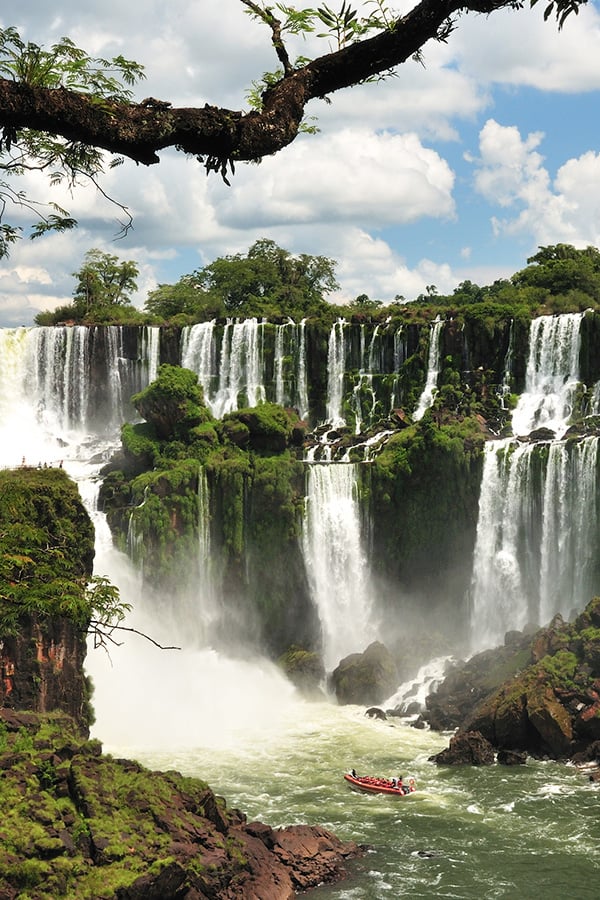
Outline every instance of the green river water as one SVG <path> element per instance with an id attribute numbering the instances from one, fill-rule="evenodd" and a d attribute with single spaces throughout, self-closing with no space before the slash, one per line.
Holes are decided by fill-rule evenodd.
<path id="1" fill-rule="evenodd" d="M 427 758 L 447 745 L 449 736 L 418 730 L 393 718 L 383 722 L 366 717 L 363 708 L 294 701 L 274 704 L 272 718 L 262 712 L 252 726 L 244 721 L 244 739 L 234 730 L 226 730 L 222 742 L 215 736 L 214 723 L 207 719 L 206 741 L 202 737 L 202 725 L 187 712 L 189 728 L 198 745 L 156 748 L 125 745 L 104 746 L 106 750 L 136 758 L 153 768 L 174 769 L 206 779 L 215 792 L 226 797 L 229 806 L 241 808 L 248 816 L 278 827 L 295 823 L 322 824 L 340 836 L 372 847 L 365 857 L 348 865 L 348 880 L 316 889 L 310 896 L 351 900 L 382 900 L 386 898 L 488 898 L 582 900 L 600 897 L 600 831 L 598 786 L 590 783 L 586 774 L 571 766 L 529 760 L 524 767 L 440 768 Z M 418 791 L 405 799 L 354 793 L 343 780 L 343 772 L 353 767 L 361 774 L 415 776 Z M 239 703 L 243 705 L 244 688 L 240 689 Z"/>

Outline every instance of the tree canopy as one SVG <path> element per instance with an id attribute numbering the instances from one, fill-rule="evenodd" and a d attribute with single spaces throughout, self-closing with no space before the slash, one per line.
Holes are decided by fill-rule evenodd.
<path id="1" fill-rule="evenodd" d="M 129 318 L 135 312 L 131 303 L 131 294 L 137 290 L 136 278 L 140 272 L 134 260 L 121 260 L 115 255 L 93 248 L 86 253 L 84 261 L 80 269 L 72 273 L 77 280 L 76 286 L 73 292 L 73 304 L 59 307 L 52 312 L 41 313 L 36 316 L 35 323 L 41 325 L 54 324 L 63 320 L 71 320 L 98 323 L 120 319 L 119 311 L 124 311 Z"/>
<path id="2" fill-rule="evenodd" d="M 281 2 L 270 5 L 264 0 L 239 0 L 242 9 L 267 29 L 278 67 L 255 82 L 251 95 L 253 107 L 248 113 L 205 104 L 202 108 L 174 108 L 169 101 L 150 97 L 136 103 L 130 88 L 144 76 L 142 67 L 120 55 L 110 60 L 91 57 L 66 37 L 48 49 L 31 42 L 25 42 L 14 27 L 0 29 L 0 257 L 20 235 L 20 229 L 3 218 L 10 203 L 29 209 L 34 218 L 31 237 L 77 225 L 67 211 L 53 204 L 39 204 L 14 187 L 9 178 L 35 168 L 72 186 L 84 175 L 97 183 L 106 165 L 117 165 L 126 158 L 147 166 L 159 162 L 159 152 L 170 146 L 195 157 L 210 171 L 220 172 L 226 180 L 237 162 L 256 161 L 289 145 L 305 126 L 305 110 L 310 101 L 363 82 L 384 77 L 409 59 L 420 59 L 424 45 L 430 40 L 447 42 L 462 15 L 472 13 L 489 15 L 500 10 L 535 6 L 540 0 L 419 0 L 403 16 L 389 9 L 384 0 L 372 0 L 370 15 L 362 16 L 344 0 L 338 13 L 328 6 L 301 8 Z M 328 51 L 314 59 L 291 60 L 288 48 L 289 37 L 310 34 L 325 40 Z M 555 17 L 560 27 L 571 13 L 575 13 L 588 0 L 544 0 L 544 19 Z M 122 225 L 127 230 L 131 220 L 126 218 Z"/>
<path id="3" fill-rule="evenodd" d="M 196 321 L 209 319 L 219 315 L 268 316 L 285 315 L 298 318 L 318 311 L 324 305 L 324 296 L 338 287 L 334 272 L 335 262 L 327 257 L 302 254 L 295 256 L 269 239 L 264 238 L 255 242 L 247 252 L 218 258 L 203 268 L 183 277 L 174 285 L 161 285 L 149 294 L 144 307 L 150 313 L 166 320 L 181 313 L 193 317 Z"/>

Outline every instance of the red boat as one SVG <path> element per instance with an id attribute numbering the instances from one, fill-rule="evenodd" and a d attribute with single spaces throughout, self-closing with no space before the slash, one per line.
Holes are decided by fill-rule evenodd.
<path id="1" fill-rule="evenodd" d="M 408 784 L 399 783 L 396 779 L 391 780 L 386 778 L 370 776 L 360 776 L 353 774 L 345 773 L 344 778 L 353 789 L 363 792 L 370 793 L 385 794 L 400 797 L 404 797 L 415 791 L 415 783 L 413 778 L 409 779 Z"/>

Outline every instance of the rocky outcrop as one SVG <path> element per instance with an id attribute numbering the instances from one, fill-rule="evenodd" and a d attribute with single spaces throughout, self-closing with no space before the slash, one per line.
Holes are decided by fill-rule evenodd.
<path id="1" fill-rule="evenodd" d="M 0 471 L 0 555 L 2 588 L 0 602 L 0 706 L 42 712 L 58 710 L 72 716 L 86 734 L 90 719 L 88 700 L 89 690 L 83 669 L 86 647 L 86 632 L 92 608 L 85 586 L 91 577 L 94 557 L 94 529 L 75 484 L 62 469 L 23 466 L 19 469 Z"/>
<path id="2" fill-rule="evenodd" d="M 429 759 L 439 765 L 468 765 L 477 766 L 492 765 L 495 760 L 494 747 L 478 732 L 474 730 L 469 732 L 461 732 L 452 737 L 448 748 L 447 748 Z"/>
<path id="3" fill-rule="evenodd" d="M 83 667 L 86 651 L 85 633 L 66 617 L 49 619 L 41 615 L 21 616 L 18 634 L 6 636 L 0 643 L 0 707 L 33 711 L 43 713 L 58 710 L 65 712 L 78 722 L 82 731 L 86 734 L 90 716 L 88 700 L 89 690 Z"/>
<path id="4" fill-rule="evenodd" d="M 343 658 L 330 677 L 330 685 L 339 703 L 364 705 L 369 706 L 379 704 L 393 693 L 398 683 L 398 671 L 392 655 L 381 642 L 372 642 L 363 653 L 356 653 Z"/>
<path id="5" fill-rule="evenodd" d="M 319 884 L 337 881 L 344 875 L 344 861 L 362 852 L 355 842 L 342 842 L 324 828 L 297 825 L 275 830 L 260 822 L 248 822 L 242 812 L 228 809 L 223 799 L 215 796 L 206 783 L 171 772 L 152 772 L 135 762 L 103 756 L 98 741 L 82 741 L 75 723 L 65 715 L 43 716 L 0 709 L 0 772 L 2 780 L 2 852 L 0 856 L 0 896 L 5 900 L 21 897 L 26 884 L 30 900 L 57 900 L 61 897 L 98 896 L 120 900 L 198 900 L 202 898 L 286 900 Z"/>
<path id="6" fill-rule="evenodd" d="M 573 623 L 566 623 L 558 616 L 545 628 L 531 636 L 510 634 L 504 647 L 478 655 L 448 676 L 435 694 L 427 698 L 428 720 L 433 728 L 459 728 L 459 734 L 478 731 L 494 748 L 556 759 L 580 758 L 600 740 L 600 598 L 595 598 Z"/>

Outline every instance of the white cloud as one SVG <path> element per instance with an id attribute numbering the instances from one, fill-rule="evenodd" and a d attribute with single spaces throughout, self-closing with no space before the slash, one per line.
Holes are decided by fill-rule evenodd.
<path id="1" fill-rule="evenodd" d="M 568 161 L 560 167 L 553 182 L 544 162 L 544 158 L 537 150 L 543 140 L 541 135 L 533 134 L 523 138 L 517 128 L 501 126 L 490 119 L 482 130 L 480 137 L 480 157 L 474 179 L 476 188 L 489 202 L 514 211 L 514 215 L 493 219 L 497 234 L 530 234 L 536 246 L 564 242 L 576 245 L 596 245 L 600 240 L 600 155 L 591 151 Z"/>
<path id="2" fill-rule="evenodd" d="M 527 8 L 519 12 L 508 10 L 497 12 L 489 17 L 468 15 L 459 21 L 459 27 L 448 43 L 449 52 L 464 75 L 484 84 L 497 83 L 507 85 L 533 87 L 543 91 L 573 92 L 600 90 L 600 56 L 597 51 L 600 38 L 600 16 L 596 7 L 591 3 L 581 9 L 578 15 L 570 15 L 562 30 L 558 30 L 554 19 L 543 22 L 544 3 L 532 10 Z"/>
<path id="3" fill-rule="evenodd" d="M 215 213 L 222 222 L 237 227 L 271 225 L 294 221 L 302 223 L 319 222 L 338 223 L 360 220 L 362 224 L 380 227 L 390 223 L 408 223 L 423 216 L 444 218 L 454 216 L 452 193 L 454 177 L 450 168 L 438 153 L 423 146 L 416 135 L 373 134 L 365 129 L 345 129 L 334 134 L 300 141 L 281 154 L 263 162 L 259 168 L 235 181 L 230 192 L 224 195 Z"/>
<path id="4" fill-rule="evenodd" d="M 412 298 L 432 283 L 445 293 L 466 277 L 478 281 L 494 253 L 492 246 L 483 262 L 475 228 L 459 240 L 428 243 L 427 256 L 417 248 L 408 253 L 412 227 L 425 220 L 434 228 L 462 228 L 475 212 L 459 195 L 468 179 L 458 158 L 455 172 L 448 159 L 458 154 L 468 128 L 492 107 L 498 84 L 516 91 L 521 86 L 565 92 L 600 89 L 599 14 L 590 3 L 558 33 L 554 22 L 543 23 L 541 9 L 461 17 L 447 45 L 429 42 L 424 49 L 424 65 L 410 61 L 398 69 L 398 77 L 334 94 L 331 105 L 314 101 L 307 112 L 317 115 L 321 134 L 297 140 L 290 148 L 256 166 L 239 166 L 230 189 L 216 176 L 207 177 L 200 164 L 172 151 L 163 152 L 160 165 L 147 168 L 128 163 L 108 173 L 101 186 L 133 212 L 134 227 L 124 240 L 115 242 L 119 212 L 90 187 L 69 194 L 28 177 L 21 184 L 45 200 L 49 194 L 81 220 L 78 232 L 18 243 L 0 282 L 0 309 L 21 301 L 24 308 L 47 308 L 70 300 L 74 283 L 72 275 L 91 246 L 137 261 L 141 268 L 138 305 L 168 266 L 171 273 L 194 257 L 202 265 L 221 255 L 244 251 L 259 237 L 269 237 L 293 252 L 319 253 L 336 259 L 345 299 L 365 293 L 375 299 L 392 299 L 397 293 Z M 152 95 L 179 105 L 220 104 L 236 109 L 246 108 L 245 93 L 252 81 L 277 65 L 268 30 L 245 15 L 238 0 L 206 0 L 202 3 L 174 0 L 168 6 L 155 0 L 85 4 L 79 0 L 29 1 L 10 22 L 4 9 L 1 23 L 22 26 L 26 38 L 47 44 L 66 34 L 93 54 L 123 54 L 146 65 L 148 80 L 139 85 L 138 98 Z M 550 128 L 524 135 L 517 129 L 490 119 L 482 128 L 478 160 L 473 162 L 477 195 L 490 205 L 479 233 L 489 234 L 490 217 L 498 239 L 523 238 L 533 244 L 559 241 L 598 243 L 600 224 L 595 185 L 600 183 L 599 160 L 594 148 L 550 172 L 542 152 L 552 139 Z M 297 41 L 292 52 L 317 53 L 315 41 Z M 448 245 L 458 245 L 455 272 L 446 260 Z M 491 281 L 505 274 L 489 267 Z M 401 11 L 414 5 L 408 0 L 399 0 Z"/>

